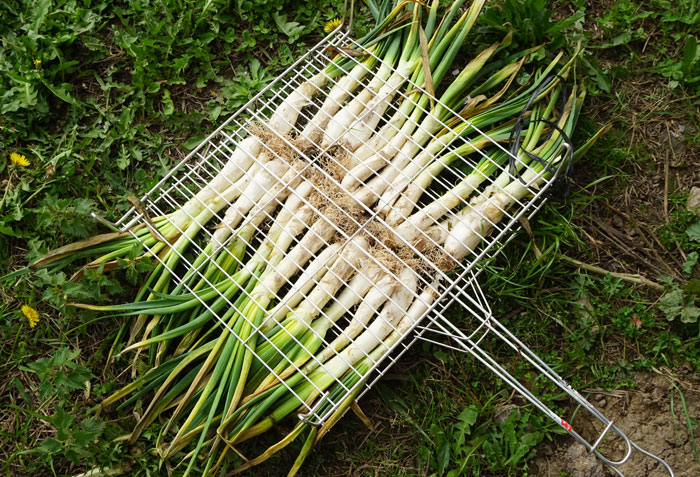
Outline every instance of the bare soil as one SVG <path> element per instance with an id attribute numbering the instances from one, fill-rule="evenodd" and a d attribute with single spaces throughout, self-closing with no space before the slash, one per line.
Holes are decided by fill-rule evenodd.
<path id="1" fill-rule="evenodd" d="M 696 476 L 700 474 L 700 464 L 694 455 L 693 440 L 688 425 L 687 416 L 696 424 L 700 416 L 700 377 L 688 367 L 673 373 L 666 369 L 640 373 L 635 377 L 639 389 L 610 392 L 592 389 L 588 398 L 635 443 L 643 449 L 664 459 L 671 467 L 677 477 Z M 583 446 L 572 439 L 559 438 L 552 443 L 543 443 L 538 447 L 536 456 L 530 464 L 530 475 L 549 477 L 559 476 L 578 477 L 605 477 L 617 475 L 592 455 L 588 454 Z M 627 462 L 617 468 L 626 476 L 646 476 L 650 477 L 669 475 L 661 464 L 635 451 Z M 612 460 L 620 460 L 624 455 L 627 447 L 620 437 L 606 437 L 600 448 L 603 454 Z M 585 435 L 598 435 L 602 426 L 597 426 L 598 433 L 589 420 L 575 419 L 572 426 Z M 680 391 L 685 401 L 684 407 Z M 695 437 L 695 446 L 699 445 Z"/>

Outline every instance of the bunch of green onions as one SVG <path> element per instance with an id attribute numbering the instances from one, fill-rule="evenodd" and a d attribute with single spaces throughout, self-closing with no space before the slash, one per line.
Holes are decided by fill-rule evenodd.
<path id="1" fill-rule="evenodd" d="M 407 2 L 376 5 L 377 26 L 357 43 L 373 54 L 365 57 L 340 56 L 286 97 L 263 127 L 289 138 L 307 155 L 321 154 L 337 166 L 305 175 L 292 148 L 276 150 L 272 159 L 261 134 L 243 139 L 219 174 L 178 210 L 127 236 L 111 234 L 58 250 L 35 265 L 59 268 L 76 259 L 100 255 L 88 265 L 106 264 L 127 255 L 140 241 L 160 260 L 132 303 L 106 306 L 74 305 L 133 317 L 129 339 L 119 343 L 121 355 L 134 351 L 134 380 L 102 402 L 100 409 L 116 404 L 123 410 L 146 398 L 149 404 L 126 439 L 133 442 L 157 422 L 156 449 L 164 461 L 180 457 L 185 473 L 209 474 L 241 456 L 241 444 L 262 434 L 287 417 L 310 410 L 329 417 L 320 428 L 301 420 L 283 439 L 252 460 L 244 457 L 238 472 L 259 464 L 305 433 L 303 448 L 290 473 L 295 473 L 314 444 L 343 415 L 372 370 L 417 323 L 439 295 L 435 277 L 398 261 L 390 264 L 377 258 L 379 248 L 404 247 L 420 254 L 430 248 L 444 250 L 451 269 L 478 250 L 483 241 L 532 191 L 542 187 L 571 160 L 566 153 L 585 95 L 579 84 L 567 96 L 563 82 L 572 70 L 574 58 L 561 66 L 562 54 L 536 71 L 527 85 L 515 86 L 515 78 L 539 48 L 507 53 L 511 35 L 476 54 L 435 99 L 435 85 L 442 85 L 486 0 L 475 0 L 467 9 L 457 0 L 442 11 L 436 0 L 429 6 Z M 319 212 L 317 204 L 339 196 L 352 205 L 343 220 L 373 217 L 374 230 L 391 231 L 387 244 L 362 230 L 346 234 L 333 217 Z M 199 239 L 203 226 L 227 206 L 221 225 L 201 247 L 180 279 L 171 276 L 188 248 Z M 465 157 L 481 155 L 454 185 L 443 177 L 452 167 L 467 167 Z M 527 125 L 510 155 L 504 148 L 523 119 Z M 311 106 L 311 98 L 323 92 L 325 99 L 320 106 Z M 308 123 L 299 123 L 300 111 L 309 112 Z M 260 226 L 267 218 L 273 221 L 265 232 Z M 319 184 L 332 184 L 334 196 Z M 136 375 L 145 363 L 148 371 Z"/>

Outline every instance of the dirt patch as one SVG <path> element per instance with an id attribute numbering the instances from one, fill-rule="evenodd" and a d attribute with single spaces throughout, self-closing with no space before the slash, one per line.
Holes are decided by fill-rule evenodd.
<path id="1" fill-rule="evenodd" d="M 700 416 L 700 377 L 688 367 L 673 373 L 667 370 L 640 373 L 636 376 L 637 390 L 606 392 L 599 390 L 590 392 L 589 399 L 633 441 L 643 449 L 664 459 L 671 467 L 677 477 L 700 475 L 700 465 L 694 456 L 693 445 L 686 418 L 685 407 L 691 420 L 696 423 Z M 583 446 L 570 439 L 560 438 L 551 443 L 540 444 L 536 456 L 530 463 L 531 475 L 543 476 L 594 477 L 604 477 L 617 475 L 592 456 L 587 454 Z M 650 477 L 668 475 L 662 465 L 638 452 L 634 452 L 629 461 L 618 468 L 626 476 L 646 476 Z M 612 460 L 618 460 L 624 455 L 625 445 L 620 438 L 606 438 L 601 446 L 602 452 Z M 578 413 L 581 417 L 573 420 L 572 426 L 585 436 L 599 435 L 583 413 Z M 685 400 L 684 406 L 681 397 L 681 391 Z"/>

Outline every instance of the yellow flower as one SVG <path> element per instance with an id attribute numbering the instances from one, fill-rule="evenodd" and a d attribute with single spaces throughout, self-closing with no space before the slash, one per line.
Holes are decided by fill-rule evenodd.
<path id="1" fill-rule="evenodd" d="M 10 155 L 10 159 L 12 163 L 16 165 L 21 167 L 25 167 L 30 165 L 30 163 L 26 158 L 25 156 L 20 154 L 16 152 L 12 152 Z"/>
<path id="2" fill-rule="evenodd" d="M 37 68 L 39 68 L 41 66 L 42 62 L 40 59 L 35 59 L 33 62 L 34 66 Z"/>
<path id="3" fill-rule="evenodd" d="M 31 307 L 27 305 L 23 305 L 21 308 L 22 312 L 27 319 L 29 323 L 30 328 L 34 328 L 37 324 L 39 320 L 39 315 L 37 311 Z"/>
<path id="4" fill-rule="evenodd" d="M 324 27 L 324 32 L 326 33 L 330 33 L 336 29 L 341 25 L 341 21 L 338 17 L 326 23 Z"/>

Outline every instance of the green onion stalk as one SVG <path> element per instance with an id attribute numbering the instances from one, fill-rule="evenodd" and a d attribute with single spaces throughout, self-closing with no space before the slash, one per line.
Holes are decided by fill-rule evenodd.
<path id="1" fill-rule="evenodd" d="M 554 130 L 549 139 L 543 144 L 531 150 L 544 161 L 530 162 L 520 178 L 513 178 L 511 174 L 503 173 L 488 196 L 470 210 L 466 208 L 459 212 L 457 225 L 445 242 L 445 251 L 459 260 L 475 250 L 479 241 L 477 235 L 489 235 L 494 225 L 503 219 L 505 212 L 529 195 L 531 190 L 541 188 L 546 181 L 551 179 L 556 170 L 566 169 L 568 159 L 566 156 L 565 141 L 559 130 Z M 576 96 L 578 87 L 574 87 L 558 126 L 567 137 L 571 137 L 573 133 L 585 95 L 585 90 L 581 88 L 580 94 Z"/>
<path id="2" fill-rule="evenodd" d="M 418 28 L 418 45 L 404 51 L 403 62 L 397 71 L 383 86 L 356 121 L 348 125 L 342 138 L 346 148 L 352 151 L 351 160 L 344 166 L 349 170 L 343 181 L 343 186 L 350 191 L 370 174 L 358 171 L 371 170 L 374 163 L 385 161 L 386 148 L 392 147 L 396 148 L 396 141 L 401 142 L 413 132 L 426 110 L 426 106 L 434 100 L 421 90 L 411 87 L 403 93 L 400 103 L 391 117 L 386 119 L 386 124 L 376 132 L 376 127 L 385 112 L 391 100 L 408 77 L 412 80 L 408 85 L 414 84 L 421 85 L 434 93 L 434 85 L 442 80 L 451 66 L 465 38 L 473 26 L 483 5 L 484 1 L 476 0 L 464 13 L 452 27 L 448 25 L 462 2 L 456 2 L 450 6 L 440 26 L 427 43 L 426 34 L 433 31 L 435 9 L 431 8 L 426 29 Z M 467 86 L 466 82 L 461 82 L 456 87 L 454 82 L 450 86 L 453 91 Z M 401 67 L 413 73 L 402 76 Z"/>
<path id="3" fill-rule="evenodd" d="M 405 220 L 396 226 L 396 232 L 402 239 L 410 241 L 415 240 L 427 229 L 443 216 L 452 212 L 455 207 L 459 206 L 476 190 L 475 186 L 482 183 L 486 176 L 484 168 L 477 168 L 446 193 L 409 215 L 410 207 L 406 208 Z M 542 170 L 542 165 L 538 162 L 530 168 L 531 157 L 522 151 L 532 151 L 539 156 L 541 148 L 550 155 L 561 146 L 561 136 L 557 131 L 553 132 L 549 141 L 542 145 L 538 145 L 544 131 L 545 123 L 537 119 L 552 119 L 551 115 L 559 95 L 560 88 L 555 88 L 546 107 L 535 106 L 535 111 L 529 123 L 522 146 L 517 157 L 516 169 L 518 173 L 526 166 L 528 175 L 534 170 Z M 482 213 L 477 205 L 489 202 L 493 191 L 503 191 L 512 183 L 512 175 L 507 168 L 496 179 L 463 209 L 472 213 L 471 218 Z M 436 176 L 429 172 L 424 177 L 428 183 Z M 499 169 L 490 165 L 487 163 L 492 173 Z M 500 157 L 505 156 L 502 152 L 498 152 L 493 156 Z M 488 207 L 488 214 L 493 214 L 495 209 Z M 453 251 L 452 247 L 447 249 L 448 255 Z M 438 167 L 435 173 L 439 173 L 442 167 Z M 548 156 L 543 160 L 548 160 L 552 158 Z M 434 164 L 442 166 L 439 161 Z M 461 239 L 463 234 L 457 234 Z M 564 114 L 571 114 L 568 110 Z M 457 257 L 464 257 L 461 253 Z M 544 108 L 543 114 L 539 113 Z M 482 220 L 489 216 L 485 215 Z"/>
<path id="4" fill-rule="evenodd" d="M 290 273 L 288 269 L 298 269 L 329 237 L 317 237 L 320 230 L 317 228 L 310 233 L 280 262 L 278 268 L 264 276 L 246 296 L 237 308 L 242 311 L 236 321 L 228 324 L 236 327 L 235 334 L 223 333 L 218 340 L 219 344 L 214 350 L 223 349 L 221 355 L 211 354 L 198 376 L 204 376 L 216 361 L 211 377 L 199 394 L 197 401 L 165 452 L 165 457 L 171 453 L 171 449 L 181 447 L 199 434 L 199 439 L 194 450 L 186 474 L 190 471 L 201 448 L 210 425 L 221 417 L 216 414 L 222 398 L 226 393 L 223 409 L 235 409 L 243 389 L 242 386 L 254 352 L 255 340 L 247 341 L 253 329 L 258 327 L 264 311 L 283 283 L 285 274 Z M 313 269 L 322 269 L 313 262 L 319 262 L 323 265 L 332 261 L 339 246 L 332 245 L 323 250 L 304 272 L 314 275 Z M 181 404 L 175 411 L 169 424 L 162 433 L 166 434 L 180 411 L 185 409 L 185 403 L 189 402 L 189 395 L 197 384 L 196 380 L 190 387 Z M 208 412 L 203 423 L 201 417 L 206 408 Z M 229 380 L 229 369 L 233 370 L 234 376 Z"/>
<path id="5" fill-rule="evenodd" d="M 270 313 L 267 323 L 280 323 L 275 326 L 267 329 L 264 339 L 257 352 L 258 358 L 251 369 L 251 377 L 243 390 L 247 400 L 276 383 L 278 379 L 284 379 L 303 366 L 323 344 L 326 334 L 347 311 L 358 305 L 354 313 L 353 322 L 359 321 L 359 317 L 366 316 L 369 310 L 377 310 L 397 288 L 397 281 L 392 277 L 386 276 L 381 268 L 375 264 L 366 256 L 362 256 L 357 267 L 363 269 L 362 273 L 356 273 L 350 278 L 354 270 L 345 270 L 341 278 L 348 283 L 342 291 L 322 300 L 318 300 L 318 293 L 323 294 L 326 289 L 325 283 L 315 289 L 294 309 L 284 314 L 289 306 L 279 307 Z M 334 281 L 333 275 L 329 275 L 323 280 Z M 349 328 L 345 328 L 343 335 L 349 333 Z"/>

